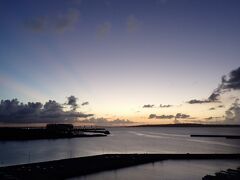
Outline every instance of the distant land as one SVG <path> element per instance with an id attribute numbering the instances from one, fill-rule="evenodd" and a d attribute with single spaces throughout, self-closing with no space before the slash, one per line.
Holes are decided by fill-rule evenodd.
<path id="1" fill-rule="evenodd" d="M 111 125 L 113 126 L 105 125 L 78 125 L 80 124 L 74 125 L 77 128 L 85 127 L 86 128 L 103 128 L 120 127 L 240 127 L 240 125 L 236 124 L 207 124 L 189 123 L 181 123 L 177 124 L 149 124 L 131 125 Z M 21 123 L 22 124 L 0 124 L 0 128 L 3 127 L 20 128 L 36 128 L 45 127 L 46 125 L 46 123 L 29 123 L 25 124 Z"/>
<path id="2" fill-rule="evenodd" d="M 180 124 L 147 124 L 143 125 L 127 126 L 130 127 L 240 127 L 240 125 L 228 124 L 204 124 L 188 123 L 184 123 Z"/>

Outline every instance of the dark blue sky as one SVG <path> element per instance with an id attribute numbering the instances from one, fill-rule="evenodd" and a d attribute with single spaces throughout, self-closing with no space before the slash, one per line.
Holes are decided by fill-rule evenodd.
<path id="1" fill-rule="evenodd" d="M 133 114 L 145 103 L 161 104 L 181 104 L 192 98 L 203 99 L 208 97 L 221 81 L 221 76 L 240 66 L 240 1 L 236 0 L 91 0 L 43 0 L 39 1 L 25 0 L 0 0 L 0 95 L 1 99 L 9 99 L 16 97 L 25 102 L 30 101 L 44 101 L 50 99 L 55 99 L 63 102 L 66 96 L 73 94 L 84 100 L 90 101 L 93 106 L 85 111 L 91 111 L 100 116 L 136 118 L 144 119 L 149 112 L 144 112 L 140 115 Z M 203 112 L 204 108 L 197 112 L 186 105 L 179 110 L 189 114 L 193 113 L 198 117 L 204 117 L 208 112 Z M 179 109 L 173 108 L 168 113 L 177 113 Z M 212 115 L 223 115 L 220 111 Z"/>

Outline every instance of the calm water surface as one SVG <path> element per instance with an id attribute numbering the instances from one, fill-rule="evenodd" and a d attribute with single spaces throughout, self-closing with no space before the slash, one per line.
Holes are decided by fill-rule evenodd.
<path id="1" fill-rule="evenodd" d="M 111 135 L 104 137 L 80 138 L 67 139 L 47 140 L 21 141 L 0 141 L 0 166 L 26 163 L 75 157 L 86 156 L 107 153 L 240 153 L 240 139 L 210 138 L 194 138 L 190 137 L 190 134 L 213 134 L 236 135 L 240 135 L 240 128 L 206 128 L 164 127 L 139 127 L 137 128 L 109 128 Z"/>
<path id="2" fill-rule="evenodd" d="M 174 179 L 181 180 L 201 180 L 204 176 L 208 174 L 212 175 L 216 172 L 230 168 L 235 168 L 240 165 L 240 161 L 236 161 L 210 160 L 211 161 L 203 160 L 168 160 L 164 161 L 161 161 L 153 163 L 126 168 L 103 172 L 85 176 L 77 177 L 69 179 L 70 180 L 128 180 L 176 180 Z"/>

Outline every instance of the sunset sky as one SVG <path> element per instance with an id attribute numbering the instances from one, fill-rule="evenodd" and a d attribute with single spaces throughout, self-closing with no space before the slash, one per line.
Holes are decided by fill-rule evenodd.
<path id="1" fill-rule="evenodd" d="M 0 0 L 0 100 L 4 100 L 16 98 L 21 102 L 39 102 L 43 104 L 49 100 L 54 100 L 61 104 L 69 105 L 67 97 L 72 95 L 78 98 L 76 112 L 94 115 L 79 120 L 96 122 L 103 120 L 112 121 L 118 119 L 120 123 L 131 122 L 151 124 L 164 123 L 194 122 L 221 123 L 230 119 L 229 123 L 240 123 L 240 108 L 237 100 L 240 96 L 240 43 L 240 1 L 236 0 L 50 0 L 35 1 L 31 0 Z M 218 94 L 216 99 L 209 98 L 216 89 Z M 0 108 L 0 119 L 7 116 Z M 70 112 L 69 106 L 63 109 Z M 222 75 L 226 75 L 226 79 L 222 80 Z"/>

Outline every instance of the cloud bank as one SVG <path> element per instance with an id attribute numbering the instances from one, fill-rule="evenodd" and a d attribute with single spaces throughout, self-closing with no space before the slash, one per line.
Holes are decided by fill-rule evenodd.
<path id="1" fill-rule="evenodd" d="M 89 124 L 98 125 L 102 125 L 103 127 L 103 125 L 107 126 L 118 125 L 126 125 L 134 123 L 135 122 L 129 121 L 131 120 L 119 119 L 111 120 L 111 121 L 105 118 L 89 118 L 91 119 L 87 119 L 79 121 L 79 122 Z"/>
<path id="2" fill-rule="evenodd" d="M 236 99 L 234 103 L 231 106 L 225 113 L 225 123 L 234 124 L 239 124 L 240 122 L 240 108 L 239 99 Z"/>
<path id="3" fill-rule="evenodd" d="M 8 100 L 1 100 L 0 107 L 0 122 L 11 123 L 42 123 L 57 122 L 61 122 L 65 121 L 69 122 L 78 120 L 80 118 L 85 118 L 93 116 L 93 114 L 87 114 L 75 111 L 77 105 L 74 103 L 76 103 L 72 98 L 74 96 L 70 96 L 71 98 L 68 98 L 68 104 L 73 108 L 69 111 L 65 111 L 63 110 L 63 106 L 57 102 L 53 100 L 50 100 L 44 104 L 43 104 L 39 102 L 28 102 L 27 104 L 21 103 L 16 99 Z"/>

